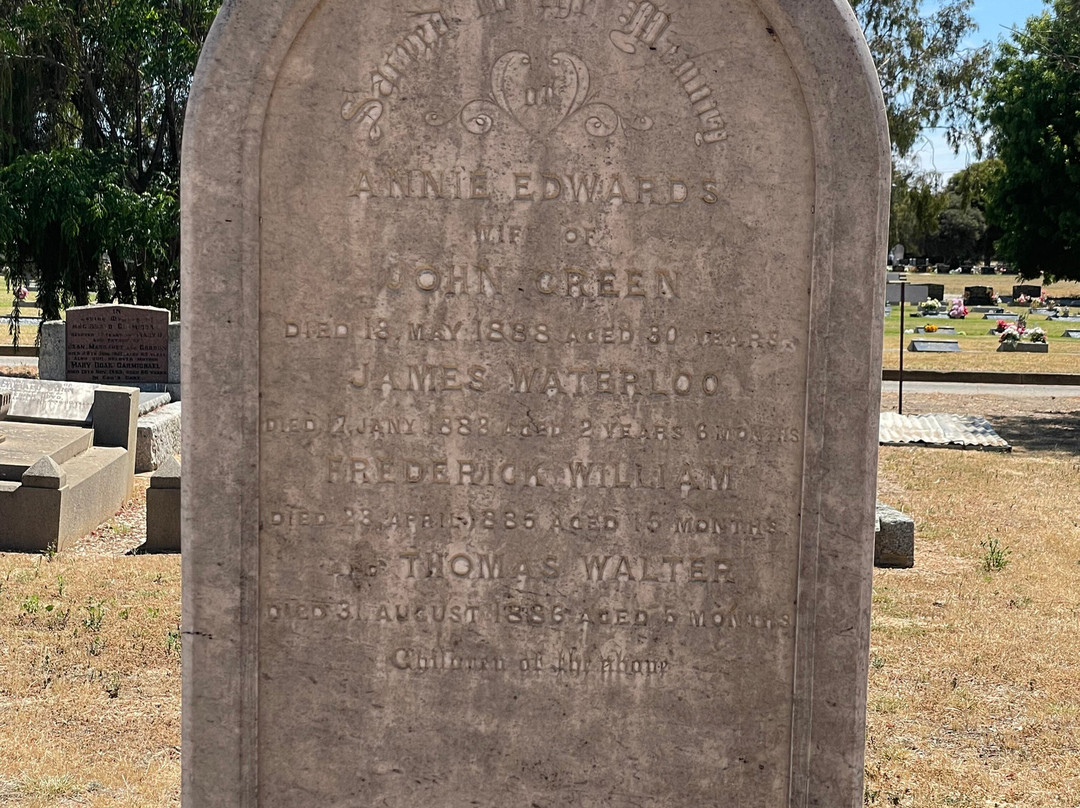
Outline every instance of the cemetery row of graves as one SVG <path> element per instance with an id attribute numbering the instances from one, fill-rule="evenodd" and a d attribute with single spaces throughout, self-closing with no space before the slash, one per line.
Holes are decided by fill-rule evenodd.
<path id="1" fill-rule="evenodd" d="M 9 357 L 0 369 L 0 549 L 30 551 L 63 551 L 116 514 L 134 496 L 136 474 L 152 474 L 146 500 L 145 550 L 179 550 L 179 452 L 181 405 L 179 326 L 165 309 L 119 305 L 95 305 L 68 309 L 65 320 L 40 324 L 40 344 L 34 364 L 20 365 L 21 357 Z"/>
<path id="2" fill-rule="evenodd" d="M 899 274 L 891 274 L 884 330 L 884 368 L 898 369 L 902 356 L 905 369 L 948 371 L 986 371 L 1024 373 L 1075 373 L 1080 364 L 1080 284 L 1061 283 L 1046 287 L 1000 276 L 994 279 L 998 287 L 974 283 L 970 277 L 953 275 L 944 279 L 908 274 L 903 289 L 906 305 L 900 306 Z"/>

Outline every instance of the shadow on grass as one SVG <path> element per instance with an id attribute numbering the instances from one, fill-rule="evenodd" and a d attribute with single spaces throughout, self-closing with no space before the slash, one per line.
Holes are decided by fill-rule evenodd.
<path id="1" fill-rule="evenodd" d="M 999 415 L 987 416 L 987 420 L 992 424 L 996 432 L 1016 449 L 1035 452 L 1045 451 L 1070 453 L 1080 455 L 1080 411 L 1066 413 L 1032 413 L 1008 416 Z"/>

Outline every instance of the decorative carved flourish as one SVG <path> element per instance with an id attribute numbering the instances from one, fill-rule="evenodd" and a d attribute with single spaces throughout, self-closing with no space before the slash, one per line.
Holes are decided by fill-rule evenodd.
<path id="1" fill-rule="evenodd" d="M 722 142 L 728 138 L 725 120 L 719 110 L 717 98 L 704 73 L 695 62 L 695 57 L 677 41 L 677 37 L 672 29 L 670 16 L 649 0 L 628 0 L 626 13 L 619 15 L 618 22 L 622 27 L 610 31 L 609 37 L 614 46 L 624 54 L 635 54 L 641 45 L 656 54 L 661 63 L 669 69 L 685 93 L 693 111 L 700 121 L 700 129 L 693 135 L 697 146 Z"/>
<path id="2" fill-rule="evenodd" d="M 489 96 L 467 102 L 457 115 L 463 127 L 472 134 L 483 135 L 491 131 L 498 116 L 502 113 L 525 131 L 538 137 L 545 137 L 581 112 L 584 116 L 583 129 L 594 137 L 609 137 L 621 127 L 642 131 L 652 128 L 654 122 L 645 115 L 626 120 L 611 105 L 590 98 L 590 75 L 588 67 L 580 57 L 566 51 L 555 52 L 541 69 L 534 69 L 533 59 L 524 51 L 510 51 L 500 56 L 491 69 Z M 426 117 L 428 125 L 441 126 L 452 120 L 430 112 Z"/>
<path id="3" fill-rule="evenodd" d="M 382 101 L 364 98 L 360 99 L 350 96 L 343 105 L 341 113 L 343 119 L 348 121 L 358 118 L 358 122 L 366 138 L 372 143 L 378 143 L 383 133 L 378 123 L 384 112 L 384 105 Z"/>
<path id="4" fill-rule="evenodd" d="M 341 109 L 341 117 L 347 121 L 357 120 L 366 139 L 373 145 L 379 143 L 383 135 L 383 129 L 378 123 L 387 111 L 390 98 L 396 93 L 401 82 L 421 61 L 430 61 L 444 37 L 450 33 L 450 25 L 439 11 L 412 14 L 418 24 L 392 45 L 379 65 L 368 76 L 371 86 L 370 93 L 356 92 L 348 93 Z"/>

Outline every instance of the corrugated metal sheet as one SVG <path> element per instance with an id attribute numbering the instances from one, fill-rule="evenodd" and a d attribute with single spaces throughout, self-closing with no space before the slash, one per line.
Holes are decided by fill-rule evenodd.
<path id="1" fill-rule="evenodd" d="M 883 445 L 901 446 L 906 445 L 922 445 L 946 448 L 969 448 L 996 451 L 1011 451 L 1012 447 L 996 433 L 990 423 L 981 416 L 946 414 L 902 415 L 891 412 L 881 412 L 879 424 L 879 442 Z"/>

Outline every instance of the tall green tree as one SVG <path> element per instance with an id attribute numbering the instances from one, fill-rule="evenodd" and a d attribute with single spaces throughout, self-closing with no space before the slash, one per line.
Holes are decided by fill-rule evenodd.
<path id="1" fill-rule="evenodd" d="M 978 28 L 970 13 L 973 0 L 949 0 L 933 5 L 925 0 L 849 0 L 861 24 L 877 68 L 884 96 L 894 154 L 898 158 L 905 158 L 911 153 L 925 128 L 945 128 L 947 141 L 955 150 L 966 144 L 980 154 L 982 130 L 979 117 L 978 91 L 986 77 L 991 51 L 989 46 L 973 49 L 964 46 L 964 40 Z"/>
<path id="2" fill-rule="evenodd" d="M 976 97 L 988 71 L 991 48 L 966 48 L 963 41 L 978 29 L 969 11 L 974 0 L 948 0 L 932 7 L 928 0 L 849 0 L 861 24 L 877 68 L 885 103 L 895 164 L 890 219 L 890 244 L 903 243 L 909 254 L 927 255 L 940 226 L 939 218 L 948 204 L 939 189 L 940 176 L 934 171 L 917 170 L 909 159 L 927 129 L 944 128 L 948 144 L 956 151 L 966 145 L 979 155 L 982 147 L 982 129 Z"/>
<path id="3" fill-rule="evenodd" d="M 212 0 L 0 0 L 0 262 L 14 286 L 35 278 L 41 286 L 38 300 L 45 318 L 56 318 L 63 307 L 86 302 L 93 292 L 106 299 L 177 308 L 179 291 L 179 161 L 184 111 L 195 63 L 218 4 Z"/>
<path id="4" fill-rule="evenodd" d="M 995 257 L 995 245 L 1002 235 L 1001 229 L 990 219 L 989 210 L 1005 166 L 998 158 L 992 158 L 974 163 L 950 177 L 945 189 L 947 199 L 946 210 L 969 211 L 963 218 L 950 213 L 956 222 L 963 219 L 976 223 L 973 231 L 982 232 L 977 237 L 973 247 L 961 260 L 979 259 L 987 264 Z"/>
<path id="5" fill-rule="evenodd" d="M 1050 8 L 1040 16 L 1033 17 L 1002 46 L 986 97 L 986 115 L 992 130 L 992 143 L 1005 168 L 995 187 L 989 214 L 1002 231 L 997 253 L 1010 262 L 1024 277 L 1080 280 L 1080 2 L 1076 0 L 1053 0 Z"/>
<path id="6" fill-rule="evenodd" d="M 941 192 L 939 175 L 935 172 L 921 172 L 894 167 L 893 171 L 889 245 L 903 244 L 908 255 L 927 255 L 927 242 L 938 232 L 938 219 L 946 204 L 946 198 Z"/>

